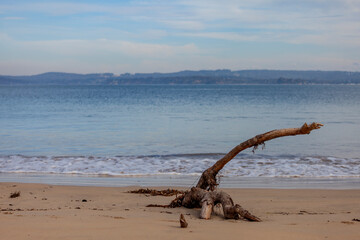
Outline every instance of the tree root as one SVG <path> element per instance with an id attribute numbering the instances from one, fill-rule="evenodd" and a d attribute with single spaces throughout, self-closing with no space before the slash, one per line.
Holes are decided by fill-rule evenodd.
<path id="1" fill-rule="evenodd" d="M 182 206 L 182 202 L 184 198 L 184 197 L 188 192 L 189 191 L 185 191 L 184 193 L 179 196 L 178 196 L 169 203 L 171 204 L 166 205 L 150 204 L 145 207 L 154 207 L 171 208 L 175 208 L 180 207 Z"/>
<path id="2" fill-rule="evenodd" d="M 185 192 L 185 193 L 178 196 L 167 205 L 150 204 L 145 207 L 151 207 L 174 208 L 178 207 L 195 208 L 201 208 L 200 218 L 205 219 L 210 219 L 214 206 L 219 203 L 222 205 L 224 216 L 227 219 L 241 219 L 251 221 L 260 222 L 261 219 L 253 215 L 238 204 L 234 204 L 232 199 L 229 194 L 221 191 L 210 191 L 204 190 L 200 188 L 193 187 L 190 191 Z"/>
<path id="3" fill-rule="evenodd" d="M 216 191 L 207 191 L 203 189 L 199 188 L 193 187 L 190 192 L 186 193 L 182 202 L 182 206 L 189 208 L 194 208 L 201 207 L 200 218 L 205 219 L 210 219 L 213 208 L 216 204 L 220 203 L 222 206 L 225 218 L 228 219 L 247 219 L 245 220 L 260 222 L 261 219 L 253 215 L 239 205 L 238 204 L 234 204 L 232 199 L 229 194 L 224 192 L 215 190 Z"/>

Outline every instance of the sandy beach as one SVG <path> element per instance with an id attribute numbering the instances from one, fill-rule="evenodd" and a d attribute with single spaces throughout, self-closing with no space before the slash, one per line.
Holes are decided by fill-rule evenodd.
<path id="1" fill-rule="evenodd" d="M 127 193 L 127 191 L 136 189 L 139 187 L 127 187 L 121 188 L 99 187 L 60 186 L 39 184 L 17 183 L 0 183 L 0 223 L 1 239 L 127 239 L 267 239 L 360 239 L 360 222 L 356 221 L 360 216 L 360 190 L 276 189 L 222 189 L 232 195 L 234 201 L 262 219 L 264 222 L 256 223 L 238 220 L 225 220 L 217 209 L 210 220 L 199 220 L 199 209 L 174 208 L 147 208 L 147 204 L 167 204 L 175 197 L 154 196 Z M 179 227 L 179 216 L 182 212 L 189 225 L 185 230 Z M 11 193 L 20 191 L 20 197 L 10 198 Z M 154 189 L 165 189 L 158 187 Z"/>

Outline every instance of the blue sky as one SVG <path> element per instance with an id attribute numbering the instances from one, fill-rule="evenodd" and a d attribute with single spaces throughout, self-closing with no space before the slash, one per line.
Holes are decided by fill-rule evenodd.
<path id="1" fill-rule="evenodd" d="M 360 0 L 236 0 L 219 0 L 125 1 L 108 1 L 104 0 L 80 1 L 64 1 L 0 0 L 0 75 L 11 75 L 34 74 L 51 71 L 82 73 L 109 72 L 117 74 L 128 72 L 172 72 L 181 70 L 222 69 L 240 70 L 245 69 L 339 70 L 360 71 Z"/>

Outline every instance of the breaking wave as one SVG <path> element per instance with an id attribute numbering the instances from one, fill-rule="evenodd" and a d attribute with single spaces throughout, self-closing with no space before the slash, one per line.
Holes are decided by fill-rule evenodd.
<path id="1" fill-rule="evenodd" d="M 96 175 L 119 176 L 154 175 L 164 174 L 187 175 L 199 175 L 225 154 L 201 154 L 156 155 L 142 156 L 115 156 L 111 157 L 87 156 L 35 156 L 13 155 L 0 156 L 0 173 L 14 173 L 65 174 Z M 298 156 L 288 155 L 272 156 L 253 154 L 239 154 L 237 157 L 227 164 L 221 172 L 221 175 L 228 176 L 261 177 L 339 177 L 360 177 L 360 158 L 342 158 L 326 156 Z"/>

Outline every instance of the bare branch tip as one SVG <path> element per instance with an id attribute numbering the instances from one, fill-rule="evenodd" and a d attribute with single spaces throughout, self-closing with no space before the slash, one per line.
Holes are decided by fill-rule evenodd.
<path id="1" fill-rule="evenodd" d="M 324 127 L 324 125 L 320 123 L 316 123 L 314 122 L 313 121 L 312 126 L 314 129 L 320 129 L 323 125 Z"/>
<path id="2" fill-rule="evenodd" d="M 310 131 L 315 129 L 319 129 L 323 126 L 324 126 L 323 124 L 314 122 L 309 125 L 306 123 L 305 122 L 301 128 L 301 130 L 302 130 L 309 133 Z"/>

